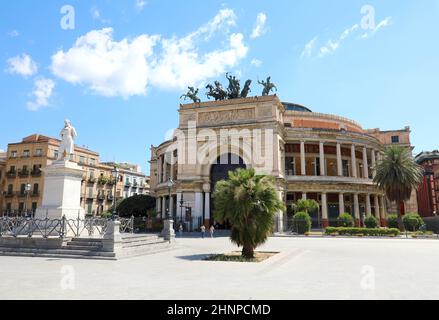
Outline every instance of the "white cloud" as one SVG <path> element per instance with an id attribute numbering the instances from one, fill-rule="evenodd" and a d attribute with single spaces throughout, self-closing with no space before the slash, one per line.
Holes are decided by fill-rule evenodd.
<path id="1" fill-rule="evenodd" d="M 332 54 L 340 47 L 341 43 L 347 39 L 351 33 L 360 28 L 358 24 L 354 24 L 354 25 L 349 28 L 348 28 L 342 32 L 342 33 L 335 41 L 329 40 L 328 41 L 326 45 L 320 48 L 318 56 L 319 57 L 321 58 L 329 54 Z"/>
<path id="2" fill-rule="evenodd" d="M 164 38 L 158 34 L 152 36 L 144 34 L 131 39 L 113 40 L 113 28 L 92 31 L 77 39 L 75 45 L 66 51 L 60 50 L 52 56 L 51 70 L 57 76 L 70 83 L 84 85 L 95 93 L 105 96 L 120 96 L 127 97 L 135 95 L 144 95 L 149 85 L 167 89 L 183 89 L 190 85 L 200 84 L 207 79 L 223 73 L 235 66 L 247 55 L 248 49 L 244 43 L 244 36 L 240 33 L 229 34 L 227 28 L 235 25 L 236 17 L 232 9 L 223 9 L 209 22 L 190 34 L 181 38 Z M 226 38 L 226 43 L 221 48 L 202 53 L 198 44 L 202 40 L 207 41 L 215 33 L 221 31 L 220 35 Z M 161 51 L 154 52 L 159 43 Z"/>
<path id="3" fill-rule="evenodd" d="M 256 23 L 250 36 L 251 39 L 254 39 L 259 37 L 265 32 L 264 28 L 266 23 L 267 17 L 265 13 L 258 13 L 256 21 Z"/>
<path id="4" fill-rule="evenodd" d="M 34 85 L 34 90 L 31 94 L 34 96 L 35 100 L 27 103 L 28 109 L 32 111 L 36 111 L 42 107 L 45 107 L 49 105 L 49 99 L 52 95 L 55 84 L 53 80 L 46 78 L 40 78 L 35 80 Z"/>
<path id="5" fill-rule="evenodd" d="M 147 5 L 147 1 L 145 0 L 136 0 L 136 8 L 140 11 L 142 11 L 145 6 Z"/>
<path id="6" fill-rule="evenodd" d="M 262 61 L 257 59 L 252 59 L 251 61 L 251 65 L 255 66 L 256 67 L 260 67 L 262 65 Z"/>
<path id="7" fill-rule="evenodd" d="M 9 66 L 7 70 L 9 73 L 14 74 L 18 74 L 22 76 L 27 77 L 31 76 L 37 73 L 38 69 L 37 65 L 28 54 L 23 54 L 20 56 L 16 56 L 8 59 L 7 62 Z"/>
<path id="8" fill-rule="evenodd" d="M 310 57 L 315 46 L 317 39 L 317 37 L 314 38 L 306 44 L 302 52 L 301 57 Z"/>
<path id="9" fill-rule="evenodd" d="M 146 59 L 153 55 L 153 48 L 160 37 L 154 36 L 141 35 L 131 40 L 124 39 L 119 42 L 114 41 L 112 38 L 113 28 L 105 28 L 101 30 L 94 30 L 77 39 L 75 45 L 66 52 L 60 50 L 52 56 L 51 70 L 57 76 L 70 83 L 86 85 L 95 93 L 105 96 L 121 96 L 142 95 L 146 93 L 146 87 L 148 83 L 148 77 L 150 73 L 150 68 Z"/>
<path id="10" fill-rule="evenodd" d="M 17 37 L 19 36 L 19 32 L 16 30 L 12 30 L 8 32 L 8 36 L 12 38 Z"/>

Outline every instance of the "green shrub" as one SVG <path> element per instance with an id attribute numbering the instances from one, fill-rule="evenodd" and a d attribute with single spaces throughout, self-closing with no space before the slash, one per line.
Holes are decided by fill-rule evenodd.
<path id="1" fill-rule="evenodd" d="M 398 236 L 400 233 L 399 229 L 395 228 L 388 229 L 372 228 L 361 228 L 339 227 L 328 227 L 326 230 L 326 234 L 331 235 L 336 234 L 340 235 L 361 236 L 394 236 Z"/>
<path id="2" fill-rule="evenodd" d="M 371 215 L 364 219 L 364 223 L 366 227 L 370 229 L 379 227 L 379 223 L 377 219 L 373 216 Z"/>
<path id="3" fill-rule="evenodd" d="M 413 213 L 407 213 L 407 214 L 403 216 L 403 220 L 404 226 L 407 230 L 413 231 L 417 231 L 424 223 L 423 219 L 421 218 L 419 214 Z"/>
<path id="4" fill-rule="evenodd" d="M 337 219 L 337 223 L 339 227 L 353 227 L 354 225 L 354 220 L 352 216 L 348 213 L 344 213 L 340 215 L 339 216 Z"/>
<path id="5" fill-rule="evenodd" d="M 387 218 L 387 224 L 389 228 L 398 228 L 398 218 L 396 214 L 389 214 Z"/>
<path id="6" fill-rule="evenodd" d="M 297 232 L 299 234 L 305 234 L 305 233 L 310 231 L 311 227 L 311 219 L 308 213 L 304 212 L 298 212 L 293 216 L 292 220 L 293 226 L 293 231 Z"/>

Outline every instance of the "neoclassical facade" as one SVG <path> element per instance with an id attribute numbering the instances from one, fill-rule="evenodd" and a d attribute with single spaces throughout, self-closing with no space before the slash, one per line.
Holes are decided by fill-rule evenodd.
<path id="1" fill-rule="evenodd" d="M 173 139 L 151 147 L 151 194 L 157 198 L 157 210 L 163 218 L 168 213 L 177 221 L 198 218 L 208 225 L 213 222 L 212 215 L 213 209 L 212 192 L 217 181 L 227 178 L 227 172 L 238 167 L 252 167 L 258 172 L 274 176 L 279 197 L 289 205 L 301 198 L 315 199 L 320 205 L 319 210 L 311 213 L 314 227 L 324 227 L 335 224 L 339 213 L 350 212 L 358 226 L 367 215 L 374 215 L 384 226 L 386 213 L 386 200 L 383 192 L 373 184 L 374 166 L 381 156 L 385 145 L 377 136 L 379 131 L 374 130 L 372 134 L 355 121 L 338 116 L 313 112 L 305 107 L 295 104 L 281 102 L 276 95 L 181 105 L 179 111 L 179 125 Z M 277 230 L 288 229 L 288 212 L 279 212 L 276 222 Z"/>

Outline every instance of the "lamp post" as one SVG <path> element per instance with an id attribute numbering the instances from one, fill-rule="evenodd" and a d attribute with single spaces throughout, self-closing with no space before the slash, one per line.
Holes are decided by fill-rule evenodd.
<path id="1" fill-rule="evenodd" d="M 182 191 L 180 202 L 180 222 L 182 225 L 183 221 L 182 216 L 184 204 L 183 193 Z"/>
<path id="2" fill-rule="evenodd" d="M 29 183 L 25 185 L 25 189 L 24 191 L 25 195 L 24 208 L 23 207 L 24 211 L 24 214 L 26 217 L 27 213 L 27 203 L 29 194 L 31 190 L 31 183 L 30 185 Z"/>
<path id="3" fill-rule="evenodd" d="M 169 180 L 167 182 L 168 192 L 169 196 L 168 205 L 166 209 L 166 219 L 169 220 L 170 220 L 171 213 L 170 213 L 171 195 L 171 188 L 173 187 L 174 183 L 172 179 L 170 177 Z"/>
<path id="4" fill-rule="evenodd" d="M 112 175 L 114 183 L 113 200 L 113 204 L 112 219 L 113 221 L 117 220 L 118 216 L 117 218 L 116 200 L 116 195 L 117 181 L 119 177 L 119 169 L 115 166 L 113 170 L 112 171 Z"/>

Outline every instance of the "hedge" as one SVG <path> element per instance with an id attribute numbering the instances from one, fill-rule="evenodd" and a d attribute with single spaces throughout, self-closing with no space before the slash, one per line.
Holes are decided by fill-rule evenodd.
<path id="1" fill-rule="evenodd" d="M 311 219 L 308 213 L 304 212 L 298 212 L 292 217 L 293 230 L 299 234 L 305 234 L 305 233 L 310 231 L 311 227 Z"/>
<path id="2" fill-rule="evenodd" d="M 423 219 L 421 218 L 419 214 L 413 213 L 407 213 L 407 214 L 403 216 L 403 223 L 406 230 L 414 231 L 418 231 L 419 229 L 424 223 Z"/>
<path id="3" fill-rule="evenodd" d="M 372 229 L 377 228 L 379 227 L 379 223 L 377 219 L 373 216 L 371 215 L 367 217 L 366 217 L 364 221 L 364 223 L 366 227 Z"/>
<path id="4" fill-rule="evenodd" d="M 353 227 L 354 225 L 354 218 L 348 213 L 342 213 L 337 219 L 337 223 L 339 227 Z"/>
<path id="5" fill-rule="evenodd" d="M 330 235 L 334 234 L 343 235 L 354 235 L 375 236 L 398 236 L 400 233 L 399 229 L 393 228 L 388 229 L 372 228 L 356 228 L 336 227 L 330 227 L 326 228 L 326 234 Z"/>

